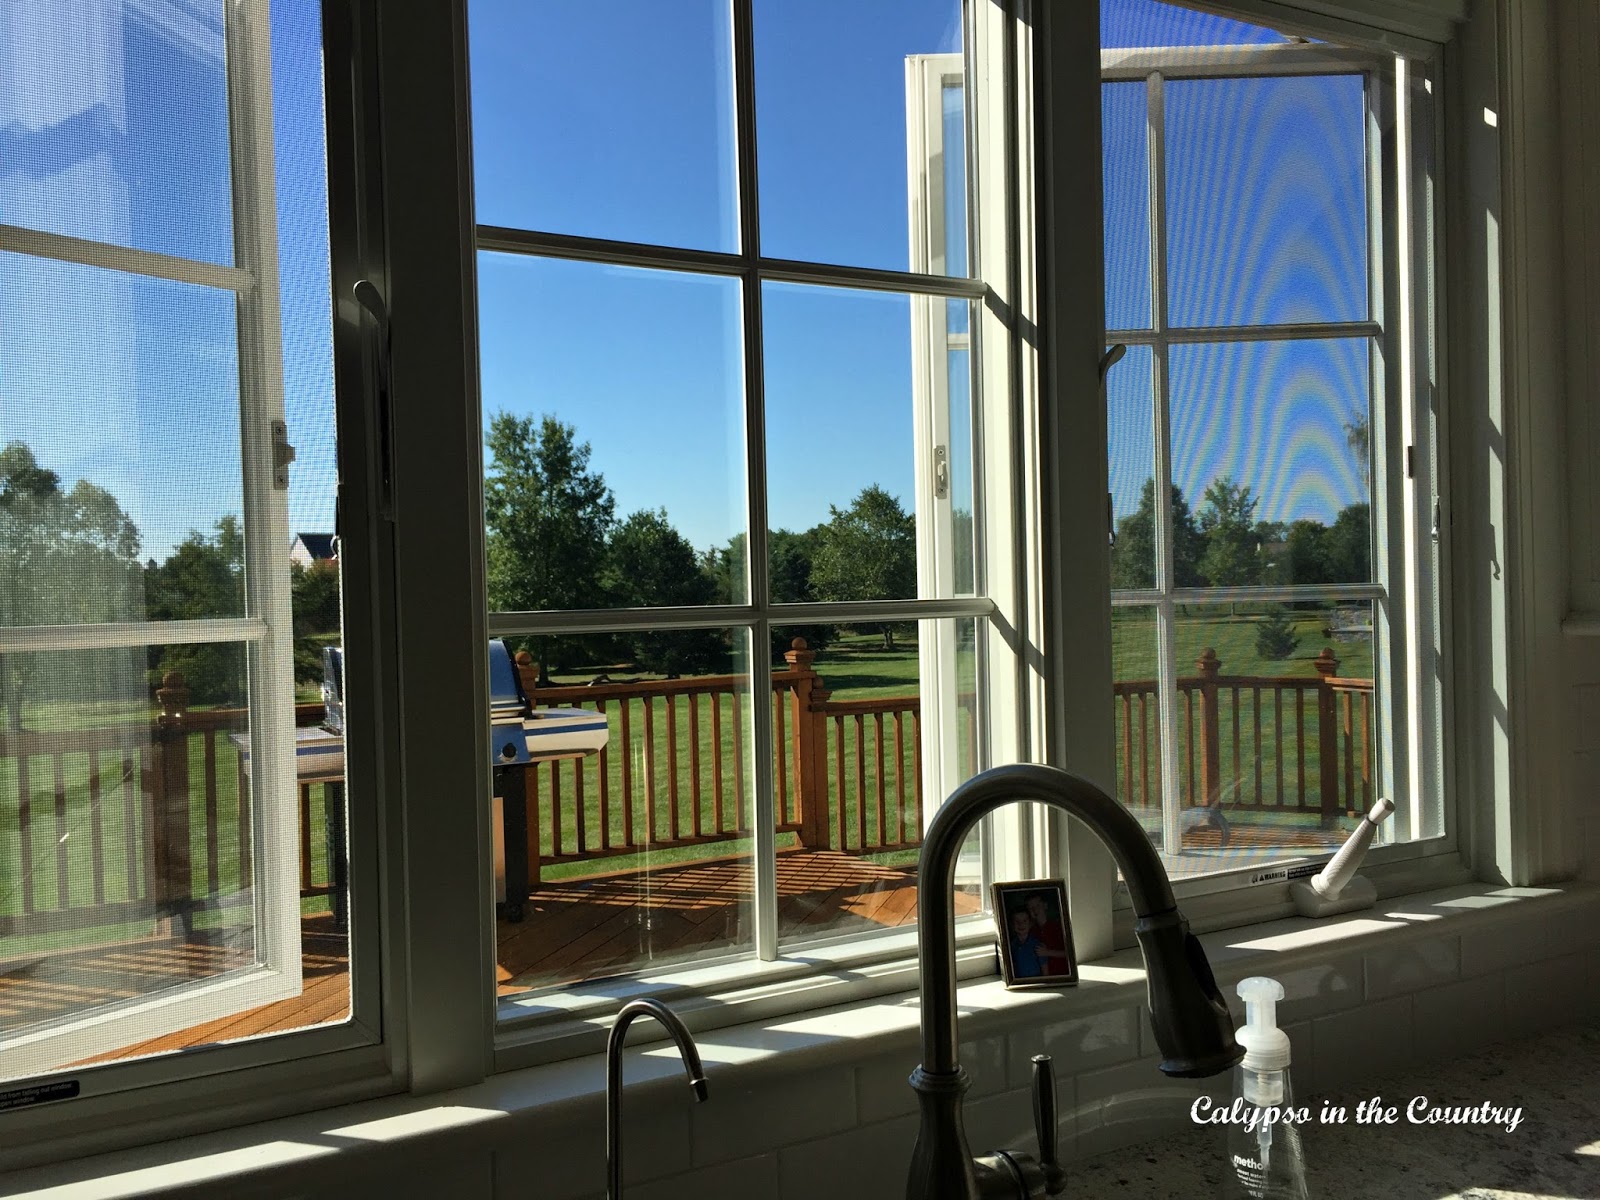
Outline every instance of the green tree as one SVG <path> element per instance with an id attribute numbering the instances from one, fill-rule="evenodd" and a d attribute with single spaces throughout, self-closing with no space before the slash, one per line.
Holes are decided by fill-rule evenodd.
<path id="1" fill-rule="evenodd" d="M 1116 525 L 1116 542 L 1112 552 L 1112 587 L 1119 589 L 1146 589 L 1155 587 L 1155 491 L 1153 479 L 1147 479 L 1136 511 L 1121 518 Z M 1199 586 L 1202 582 L 1198 567 L 1202 543 L 1187 502 L 1180 489 L 1175 486 L 1170 489 L 1174 539 L 1174 571 L 1177 587 Z"/>
<path id="2" fill-rule="evenodd" d="M 1328 567 L 1327 527 L 1317 520 L 1301 519 L 1293 522 L 1287 531 L 1283 556 L 1283 574 L 1279 581 L 1288 584 L 1318 584 L 1330 582 Z"/>
<path id="3" fill-rule="evenodd" d="M 1263 658 L 1276 661 L 1290 657 L 1300 645 L 1287 609 L 1278 606 L 1257 625 L 1256 649 Z"/>
<path id="4" fill-rule="evenodd" d="M 601 607 L 609 601 L 604 588 L 609 536 L 615 523 L 613 494 L 600 474 L 589 469 L 590 446 L 576 441 L 575 428 L 547 415 L 537 420 L 502 412 L 493 415 L 486 438 L 489 460 L 484 489 L 487 536 L 488 595 L 491 608 L 505 611 Z M 547 679 L 552 660 L 589 650 L 590 643 L 581 639 L 531 638 L 526 642 L 540 665 L 540 679 Z"/>
<path id="5" fill-rule="evenodd" d="M 58 474 L 41 466 L 27 444 L 13 441 L 0 450 L 0 626 L 53 625 L 135 620 L 140 616 L 140 541 L 137 529 L 108 491 L 81 479 L 64 492 Z M 25 705 L 46 671 L 66 695 L 90 681 L 69 680 L 63 655 L 21 651 L 0 656 L 0 688 L 8 729 L 22 729 Z"/>
<path id="6" fill-rule="evenodd" d="M 812 563 L 816 539 L 816 530 L 797 533 L 787 529 L 776 529 L 768 533 L 769 584 L 772 601 L 778 603 L 802 603 L 817 599 L 811 584 Z M 716 603 L 742 603 L 745 598 L 747 539 L 745 533 L 738 533 L 725 546 L 708 551 L 704 558 L 705 568 L 715 581 Z M 777 663 L 795 636 L 804 638 L 812 650 L 820 653 L 832 640 L 830 627 L 823 625 L 775 627 L 771 632 L 771 660 Z"/>
<path id="7" fill-rule="evenodd" d="M 146 609 L 149 619 L 159 621 L 190 620 L 241 615 L 244 611 L 244 538 L 236 515 L 222 516 L 210 536 L 194 531 L 171 551 L 165 562 L 145 570 Z M 246 682 L 242 647 L 236 644 L 208 643 L 151 648 L 152 686 L 158 686 L 164 673 L 177 670 L 185 676 L 193 704 L 238 705 L 245 703 Z"/>
<path id="8" fill-rule="evenodd" d="M 1200 571 L 1211 586 L 1221 587 L 1250 585 L 1259 582 L 1263 566 L 1254 518 L 1257 502 L 1247 485 L 1236 485 L 1229 476 L 1212 481 L 1206 490 L 1197 526 L 1205 542 L 1199 565 Z"/>
<path id="9" fill-rule="evenodd" d="M 1327 577 L 1329 582 L 1366 582 L 1372 578 L 1371 548 L 1370 507 L 1364 502 L 1347 506 L 1342 510 L 1325 536 Z"/>
<path id="10" fill-rule="evenodd" d="M 331 635 L 340 631 L 341 602 L 340 579 L 337 562 L 319 559 L 306 568 L 298 563 L 290 563 L 290 584 L 293 619 L 295 675 L 297 682 L 316 683 L 321 681 L 323 674 L 321 650 Z"/>
<path id="11" fill-rule="evenodd" d="M 613 532 L 604 582 L 608 594 L 615 603 L 630 607 L 696 606 L 716 603 L 716 583 L 703 572 L 693 547 L 670 523 L 664 510 L 634 512 Z M 630 634 L 626 639 L 636 664 L 644 670 L 667 674 L 701 673 L 723 657 L 722 636 L 715 630 L 692 629 Z"/>
<path id="12" fill-rule="evenodd" d="M 904 511 L 897 499 L 877 485 L 869 485 L 844 511 L 830 505 L 830 520 L 817 528 L 810 582 L 818 600 L 845 601 L 908 598 L 916 595 L 916 545 L 914 517 Z M 886 651 L 894 648 L 895 627 L 885 624 L 870 627 L 882 635 Z"/>

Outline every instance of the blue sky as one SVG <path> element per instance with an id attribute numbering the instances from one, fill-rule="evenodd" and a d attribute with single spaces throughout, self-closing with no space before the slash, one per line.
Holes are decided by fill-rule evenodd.
<path id="1" fill-rule="evenodd" d="M 471 14 L 476 199 L 481 222 L 719 250 L 737 248 L 730 34 L 727 0 L 620 0 L 610 5 L 473 0 Z M 616 494 L 619 514 L 660 507 L 697 547 L 723 543 L 744 525 L 741 313 L 737 281 L 486 254 L 479 259 L 484 412 L 552 413 L 575 425 Z M 239 507 L 233 307 L 226 294 L 0 254 L 0 440 L 24 439 L 69 482 L 84 476 L 111 489 L 138 523 L 150 555 Z M 0 220 L 220 262 L 232 258 L 219 5 L 198 0 L 166 0 L 157 29 L 108 3 L 99 17 L 29 9 L 33 37 L 1 50 Z M 1359 83 L 1270 81 L 1171 84 L 1168 96 L 1172 319 L 1181 323 L 1365 317 Z M 960 51 L 959 4 L 951 0 L 756 0 L 756 71 L 762 248 L 775 256 L 905 269 L 908 261 L 905 56 Z M 901 296 L 769 284 L 763 299 L 769 506 L 774 526 L 806 528 L 874 482 L 912 501 L 910 303 Z M 1365 401 L 1364 345 L 1280 343 L 1261 349 L 1188 348 L 1173 355 L 1174 480 L 1195 501 L 1210 478 L 1229 472 L 1258 489 L 1262 518 L 1331 517 L 1365 490 L 1343 432 Z M 274 0 L 273 66 L 288 417 L 300 457 L 291 474 L 291 528 L 330 529 L 334 484 L 319 32 L 313 0 Z M 1116 84 L 1105 91 L 1108 325 L 1147 325 L 1149 236 L 1142 84 Z M 1112 481 L 1118 512 L 1130 510 L 1150 469 L 1149 355 L 1135 350 L 1111 377 Z M 1139 0 L 1102 0 L 1103 43 L 1137 45 L 1276 40 L 1276 34 Z"/>

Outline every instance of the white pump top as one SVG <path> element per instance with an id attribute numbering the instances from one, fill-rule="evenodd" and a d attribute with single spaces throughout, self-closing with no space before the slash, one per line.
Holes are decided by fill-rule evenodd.
<path id="1" fill-rule="evenodd" d="M 1247 1051 L 1241 1065 L 1248 1071 L 1281 1071 L 1290 1067 L 1291 1045 L 1287 1034 L 1275 1025 L 1275 1004 L 1286 995 L 1282 983 L 1268 977 L 1250 977 L 1238 982 L 1237 993 L 1246 1005 L 1246 1025 L 1236 1030 L 1236 1041 Z"/>

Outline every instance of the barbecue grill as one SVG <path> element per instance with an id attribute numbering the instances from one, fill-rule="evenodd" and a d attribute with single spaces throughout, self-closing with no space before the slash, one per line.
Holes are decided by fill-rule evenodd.
<path id="1" fill-rule="evenodd" d="M 593 755 L 606 746 L 609 738 L 608 719 L 603 713 L 581 708 L 535 709 L 523 688 L 519 672 L 503 639 L 489 640 L 490 725 L 489 758 L 498 806 L 495 845 L 497 888 L 504 881 L 504 914 L 511 922 L 521 922 L 529 884 L 526 770 L 535 763 Z M 326 647 L 323 654 L 324 668 L 323 697 L 326 715 L 321 729 L 303 731 L 301 755 L 309 755 L 322 739 L 335 740 L 342 760 L 343 717 L 342 654 L 340 647 Z M 521 847 L 521 853 L 506 854 L 506 847 Z"/>

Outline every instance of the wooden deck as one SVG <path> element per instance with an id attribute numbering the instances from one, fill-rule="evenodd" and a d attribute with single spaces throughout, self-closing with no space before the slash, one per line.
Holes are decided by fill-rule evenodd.
<path id="1" fill-rule="evenodd" d="M 722 860 L 642 873 L 603 876 L 543 885 L 531 894 L 522 923 L 497 922 L 497 986 L 501 995 L 628 970 L 646 961 L 661 964 L 709 953 L 736 953 L 752 944 L 753 878 L 749 860 Z M 216 935 L 198 930 L 184 941 L 161 937 L 57 956 L 27 964 L 0 965 L 0 1027 L 62 1017 L 97 1001 L 123 998 L 215 974 L 249 961 L 249 954 Z M 914 871 L 882 867 L 833 851 L 781 853 L 778 860 L 779 920 L 784 932 L 837 933 L 914 922 L 916 902 Z M 172 1051 L 344 1020 L 349 1014 L 348 944 L 325 913 L 303 919 L 303 994 L 165 1037 L 145 1040 L 87 1061 L 96 1062 Z M 977 897 L 962 894 L 957 911 L 977 911 Z"/>
<path id="2" fill-rule="evenodd" d="M 641 873 L 605 875 L 542 885 L 530 895 L 522 923 L 497 922 L 497 988 L 502 995 L 701 956 L 738 953 L 753 943 L 752 867 L 748 859 L 727 859 Z M 199 930 L 185 941 L 156 938 L 22 963 L 0 964 L 0 1029 L 67 1015 L 95 1002 L 131 996 L 214 974 L 249 961 L 247 951 Z M 910 868 L 887 868 L 831 851 L 787 851 L 778 858 L 779 924 L 784 934 L 817 936 L 913 923 L 916 910 L 915 873 Z M 303 919 L 303 994 L 172 1035 L 135 1043 L 93 1061 L 161 1053 L 344 1020 L 349 1014 L 348 944 L 325 913 Z M 1327 849 L 1343 839 L 1336 833 L 1235 823 L 1229 852 L 1295 847 Z M 1195 830 L 1185 837 L 1185 849 L 1216 853 L 1216 834 Z M 966 892 L 957 896 L 957 912 L 978 911 L 979 897 Z"/>

